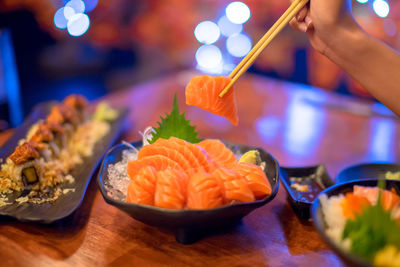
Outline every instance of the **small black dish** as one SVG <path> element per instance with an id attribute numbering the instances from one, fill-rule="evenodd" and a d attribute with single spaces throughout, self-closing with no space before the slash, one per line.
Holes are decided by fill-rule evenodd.
<path id="1" fill-rule="evenodd" d="M 342 183 L 354 180 L 365 179 L 375 178 L 382 179 L 386 179 L 386 172 L 400 172 L 400 164 L 390 163 L 367 163 L 365 164 L 361 164 L 348 167 L 341 171 L 338 175 L 336 179 L 336 183 Z"/>
<path id="2" fill-rule="evenodd" d="M 27 222 L 31 222 L 49 224 L 66 217 L 75 211 L 81 204 L 85 194 L 88 185 L 105 152 L 118 138 L 122 130 L 124 120 L 128 112 L 126 109 L 120 109 L 118 118 L 110 123 L 110 130 L 107 135 L 103 137 L 100 141 L 95 144 L 93 152 L 93 156 L 84 158 L 84 163 L 76 166 L 70 173 L 75 179 L 74 183 L 62 185 L 62 189 L 73 189 L 76 191 L 63 194 L 53 202 L 47 202 L 40 204 L 28 203 L 19 204 L 13 201 L 20 196 L 21 192 L 15 193 L 9 196 L 9 200 L 13 203 L 0 208 L 0 215 L 5 216 L 12 217 L 20 221 Z M 57 102 L 51 101 L 38 104 L 24 122 L 19 127 L 15 129 L 11 138 L 0 148 L 0 158 L 4 162 L 9 155 L 13 152 L 20 139 L 25 138 L 27 132 L 34 123 L 41 119 L 43 119 L 49 114 L 50 110 Z"/>
<path id="3" fill-rule="evenodd" d="M 312 209 L 312 216 L 315 227 L 324 240 L 341 258 L 345 262 L 350 266 L 372 266 L 372 263 L 368 262 L 360 257 L 350 252 L 343 249 L 336 244 L 326 233 L 325 229 L 326 225 L 324 217 L 322 212 L 322 208 L 319 199 L 317 199 L 313 202 Z M 378 180 L 380 179 L 362 179 L 360 180 L 355 180 L 350 182 L 339 184 L 326 189 L 321 194 L 325 194 L 329 197 L 353 191 L 353 185 L 372 186 L 377 186 Z M 399 195 L 400 193 L 400 181 L 386 180 L 386 189 L 394 188 Z"/>
<path id="4" fill-rule="evenodd" d="M 172 229 L 175 231 L 175 237 L 178 242 L 184 244 L 190 244 L 197 241 L 214 230 L 223 226 L 229 225 L 245 216 L 255 209 L 260 207 L 271 201 L 276 195 L 278 191 L 279 181 L 279 167 L 278 163 L 272 155 L 260 148 L 256 148 L 260 153 L 262 161 L 266 162 L 266 167 L 265 172 L 271 185 L 272 190 L 272 194 L 262 199 L 252 202 L 236 204 L 208 210 L 175 210 L 160 208 L 152 206 L 129 203 L 112 198 L 106 188 L 105 183 L 108 179 L 108 165 L 121 161 L 122 151 L 127 149 L 126 145 L 120 144 L 110 149 L 104 159 L 98 174 L 98 184 L 101 192 L 106 202 L 122 210 L 135 219 L 154 226 Z M 251 147 L 226 143 L 229 148 L 240 153 L 244 153 L 255 148 Z M 141 147 L 141 142 L 131 144 L 137 148 Z"/>
<path id="5" fill-rule="evenodd" d="M 320 192 L 334 184 L 331 178 L 328 174 L 324 165 L 316 165 L 318 166 L 302 167 L 280 167 L 280 177 L 288 194 L 288 198 L 293 209 L 298 217 L 303 220 L 308 220 L 310 217 L 310 208 L 312 203 Z M 308 186 L 309 190 L 303 192 L 296 190 L 293 184 L 299 184 L 300 186 L 304 185 Z"/>

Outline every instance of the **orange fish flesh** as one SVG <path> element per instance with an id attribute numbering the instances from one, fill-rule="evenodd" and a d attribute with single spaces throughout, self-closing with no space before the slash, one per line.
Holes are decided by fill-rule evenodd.
<path id="1" fill-rule="evenodd" d="M 224 88 L 229 84 L 230 78 L 222 76 L 216 76 L 205 75 L 193 77 L 187 85 L 185 90 L 186 104 L 196 106 L 208 111 L 214 114 L 225 117 L 234 125 L 237 126 L 239 121 L 237 113 L 237 107 L 233 88 L 231 88 L 225 96 L 221 98 L 219 95 Z"/>

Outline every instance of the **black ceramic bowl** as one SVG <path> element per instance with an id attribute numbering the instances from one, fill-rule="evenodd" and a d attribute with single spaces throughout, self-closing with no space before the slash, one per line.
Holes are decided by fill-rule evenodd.
<path id="1" fill-rule="evenodd" d="M 120 144 L 110 149 L 106 155 L 101 166 L 98 176 L 98 184 L 101 192 L 106 202 L 120 209 L 128 214 L 135 219 L 154 226 L 172 229 L 175 231 L 175 236 L 177 241 L 184 244 L 189 244 L 195 242 L 212 229 L 227 225 L 239 220 L 255 209 L 264 205 L 272 200 L 277 193 L 279 182 L 279 165 L 272 155 L 263 150 L 258 148 L 262 159 L 266 164 L 265 172 L 271 185 L 272 190 L 272 194 L 262 199 L 252 202 L 236 204 L 208 210 L 173 210 L 144 205 L 129 203 L 112 198 L 105 187 L 105 183 L 108 179 L 108 166 L 121 160 L 122 151 L 127 149 L 126 145 Z M 240 153 L 244 153 L 249 150 L 256 149 L 251 147 L 226 143 L 229 148 Z M 138 142 L 133 144 L 136 147 L 140 147 L 141 143 Z"/>
<path id="2" fill-rule="evenodd" d="M 372 266 L 372 263 L 368 262 L 356 255 L 339 247 L 326 233 L 325 228 L 326 226 L 321 206 L 319 199 L 317 199 L 313 202 L 312 209 L 312 216 L 314 223 L 314 225 L 319 233 L 322 237 L 329 245 L 345 262 L 351 266 Z M 329 197 L 353 191 L 353 185 L 372 186 L 377 186 L 378 179 L 363 179 L 361 180 L 356 180 L 346 183 L 338 184 L 334 186 L 328 188 L 320 194 L 325 194 Z M 395 188 L 397 194 L 400 194 L 400 181 L 386 180 L 386 188 L 388 189 Z"/>
<path id="3" fill-rule="evenodd" d="M 365 179 L 369 179 L 373 178 L 384 179 L 386 178 L 386 173 L 390 171 L 391 172 L 400 172 L 400 164 L 390 163 L 364 163 L 366 164 L 361 164 L 348 167 L 341 171 L 338 175 L 336 179 L 336 183 L 342 183 L 354 180 Z"/>

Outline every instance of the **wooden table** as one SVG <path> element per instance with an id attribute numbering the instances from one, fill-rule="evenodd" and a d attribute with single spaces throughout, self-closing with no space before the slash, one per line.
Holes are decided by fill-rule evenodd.
<path id="1" fill-rule="evenodd" d="M 286 193 L 281 183 L 276 199 L 247 216 L 239 226 L 223 233 L 203 239 L 192 245 L 182 245 L 176 242 L 173 234 L 169 231 L 151 227 L 133 219 L 104 201 L 93 178 L 81 207 L 71 216 L 52 225 L 23 224 L 11 219 L 0 219 L 0 266 L 96 266 L 111 265 L 156 266 L 160 265 L 183 266 L 216 266 L 342 266 L 342 262 L 321 239 L 311 224 L 301 222 L 294 214 L 286 199 Z M 216 137 L 234 142 L 262 147 L 274 155 L 282 166 L 302 166 L 324 163 L 333 178 L 344 167 L 361 162 L 380 161 L 398 161 L 400 154 L 399 144 L 400 124 L 396 118 L 370 115 L 371 106 L 318 90 L 301 85 L 272 80 L 248 74 L 240 80 L 236 88 L 240 122 L 237 128 L 220 118 L 184 104 L 184 86 L 193 73 L 184 72 L 147 83 L 138 85 L 121 92 L 104 97 L 113 104 L 132 107 L 128 124 L 122 139 L 130 141 L 139 139 L 138 131 L 155 124 L 161 114 L 170 110 L 174 92 L 178 93 L 180 106 L 197 127 L 201 137 Z M 10 131 L 0 135 L 0 142 L 4 143 L 10 135 Z M 353 107 L 355 112 L 346 112 Z"/>

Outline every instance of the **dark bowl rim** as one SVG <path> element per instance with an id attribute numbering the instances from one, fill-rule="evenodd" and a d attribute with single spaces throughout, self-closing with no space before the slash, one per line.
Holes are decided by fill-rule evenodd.
<path id="1" fill-rule="evenodd" d="M 321 208 L 321 204 L 319 200 L 320 196 L 324 194 L 327 194 L 340 188 L 349 188 L 357 184 L 371 182 L 377 182 L 385 179 L 370 178 L 368 179 L 362 179 L 352 180 L 347 182 L 336 184 L 322 191 L 315 200 L 312 204 L 311 208 L 311 212 L 314 226 L 319 234 L 328 245 L 340 256 L 344 259 L 348 260 L 354 264 L 361 266 L 372 266 L 372 263 L 365 260 L 357 256 L 352 253 L 345 250 L 338 245 L 326 234 L 325 226 L 325 222 L 322 218 L 322 221 L 318 219 L 318 211 L 322 212 Z M 391 180 L 391 182 L 396 182 L 400 183 L 400 181 Z M 335 194 L 336 197 L 339 194 Z"/>
<path id="2" fill-rule="evenodd" d="M 373 162 L 367 162 L 351 165 L 340 170 L 336 177 L 336 181 L 342 180 L 341 179 L 341 177 L 344 176 L 344 173 L 354 169 L 361 168 L 363 168 L 369 165 L 380 166 L 399 166 L 400 169 L 400 162 L 395 163 L 397 162 L 381 161 L 377 161 Z M 341 184 L 345 183 L 347 182 L 359 180 L 373 179 L 375 178 L 358 178 L 360 179 L 344 180 L 345 181 L 338 183 Z"/>
<path id="3" fill-rule="evenodd" d="M 279 189 L 280 173 L 280 169 L 279 164 L 275 157 L 271 154 L 263 149 L 258 147 L 253 147 L 251 148 L 261 150 L 269 154 L 274 161 L 276 169 L 276 184 L 275 188 L 270 195 L 262 199 L 256 200 L 251 202 L 247 202 L 237 203 L 231 205 L 227 205 L 212 209 L 206 209 L 202 210 L 198 209 L 188 210 L 178 210 L 162 208 L 148 205 L 129 203 L 118 200 L 112 198 L 107 195 L 107 191 L 104 187 L 103 178 L 103 174 L 105 171 L 105 162 L 109 154 L 114 151 L 117 147 L 124 146 L 127 144 L 119 143 L 110 148 L 104 156 L 100 166 L 100 169 L 97 176 L 97 183 L 100 191 L 105 201 L 109 204 L 116 206 L 135 207 L 143 209 L 151 210 L 162 213 L 168 214 L 181 215 L 196 214 L 218 212 L 222 210 L 228 210 L 240 206 L 261 206 L 273 200 L 277 194 Z M 137 141 L 133 142 L 128 143 L 133 145 L 142 143 L 142 141 Z M 250 147 L 246 145 L 234 144 L 235 145 Z"/>

